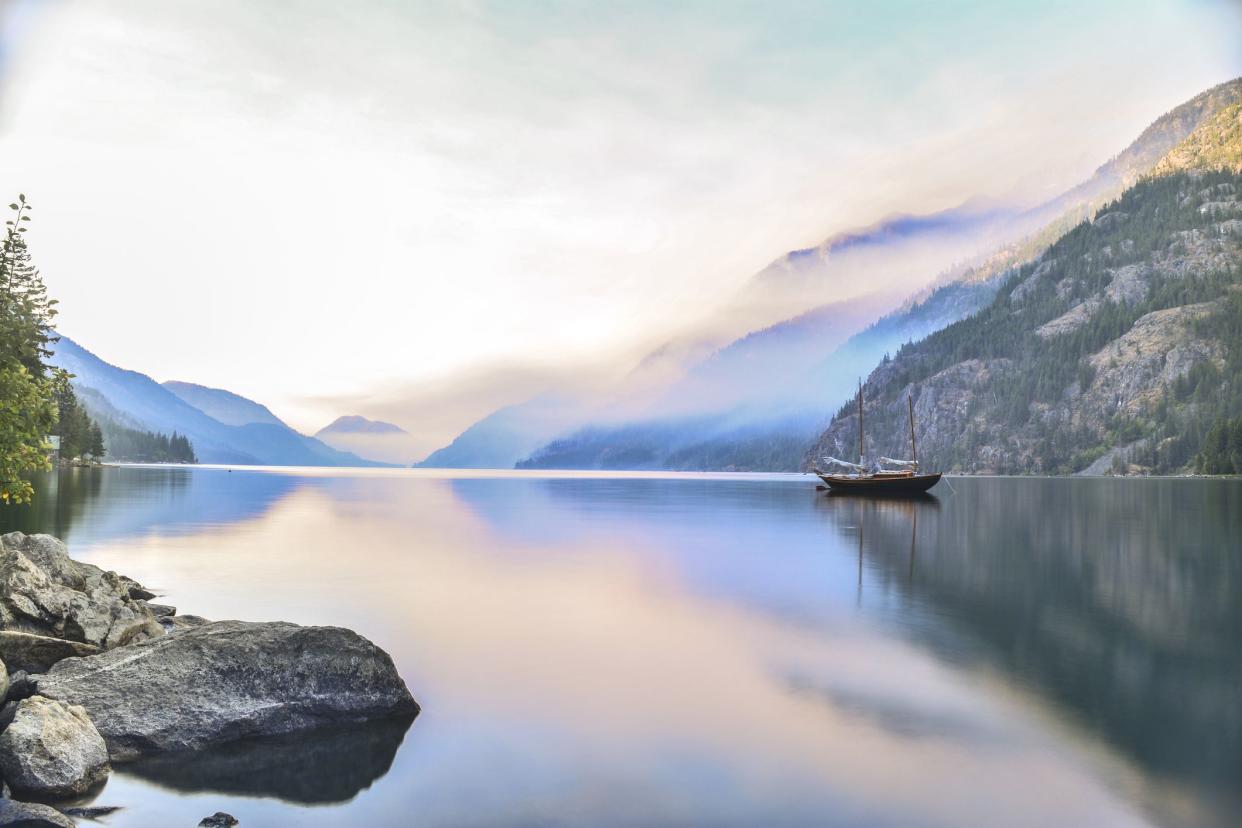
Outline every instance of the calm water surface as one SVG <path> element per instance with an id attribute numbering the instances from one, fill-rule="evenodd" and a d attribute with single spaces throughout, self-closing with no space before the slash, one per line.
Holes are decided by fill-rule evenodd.
<path id="1" fill-rule="evenodd" d="M 148 467 L 69 471 L 42 480 L 39 504 L 2 511 L 4 528 L 60 533 L 76 557 L 136 577 L 187 614 L 351 626 L 389 650 L 424 711 L 410 729 L 385 724 L 118 767 L 95 802 L 125 807 L 106 822 L 112 826 L 192 825 L 217 809 L 238 815 L 243 826 L 903 826 L 1234 826 L 1242 823 L 1242 487 L 1239 481 L 956 479 L 921 501 L 869 501 L 824 496 L 806 478 L 785 476 L 594 476 Z"/>

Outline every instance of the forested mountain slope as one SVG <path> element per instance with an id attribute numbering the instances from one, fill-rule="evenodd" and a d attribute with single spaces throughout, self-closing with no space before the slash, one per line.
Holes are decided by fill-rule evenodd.
<path id="1" fill-rule="evenodd" d="M 898 309 L 840 344 L 826 341 L 816 364 L 800 367 L 791 359 L 777 375 L 789 388 L 774 394 L 757 382 L 758 391 L 746 401 L 692 417 L 655 413 L 621 425 L 599 423 L 564 435 L 542 447 L 518 465 L 527 468 L 571 468 L 782 471 L 798 469 L 807 447 L 826 424 L 828 413 L 851 394 L 858 375 L 867 373 L 888 353 L 987 307 L 1016 268 L 1032 259 L 1165 159 L 1201 130 L 1219 135 L 1221 126 L 1208 127 L 1242 102 L 1242 78 L 1211 88 L 1159 117 L 1128 147 L 1104 164 L 1083 184 L 1021 216 L 1010 216 L 1004 226 L 1015 232 L 1010 241 L 979 258 L 947 271 Z M 768 329 L 775 333 L 805 327 L 800 320 L 814 318 L 815 311 Z M 1215 139 L 1208 139 L 1202 154 L 1213 150 Z"/>
<path id="2" fill-rule="evenodd" d="M 1233 169 L 1207 170 L 1161 162 L 1160 169 L 1173 172 L 1142 181 L 1011 276 L 986 309 L 900 351 L 872 372 L 864 387 L 868 455 L 903 455 L 907 452 L 906 399 L 914 398 L 921 460 L 926 467 L 969 472 L 1058 473 L 1133 470 L 1176 471 L 1192 467 L 1208 431 L 1219 421 L 1242 412 L 1242 175 Z M 844 406 L 803 461 L 808 468 L 826 455 L 849 457 L 856 453 L 858 418 L 853 405 Z M 1182 157 L 1188 145 L 1215 146 L 1227 141 L 1233 106 L 1199 129 L 1168 157 Z"/>
<path id="3" fill-rule="evenodd" d="M 54 347 L 51 363 L 74 374 L 73 382 L 83 406 L 106 426 L 111 422 L 131 430 L 181 434 L 189 438 L 199 461 L 206 463 L 278 465 L 309 465 L 338 466 L 376 465 L 350 454 L 333 449 L 319 441 L 300 434 L 281 422 L 249 422 L 243 425 L 232 425 L 217 420 L 144 374 L 111 365 L 62 334 Z M 229 394 L 233 402 L 254 410 L 265 409 L 252 401 Z"/>

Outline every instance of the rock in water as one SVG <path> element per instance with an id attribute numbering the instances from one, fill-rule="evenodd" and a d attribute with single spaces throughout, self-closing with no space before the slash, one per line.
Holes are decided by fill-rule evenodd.
<path id="1" fill-rule="evenodd" d="M 0 827 L 27 828 L 76 828 L 73 820 L 47 805 L 20 802 L 9 799 L 0 799 Z"/>
<path id="2" fill-rule="evenodd" d="M 125 760 L 162 751 L 190 750 L 247 737 L 297 732 L 332 723 L 416 715 L 419 709 L 387 653 L 353 631 L 334 627 L 303 627 L 292 623 L 217 622 L 85 658 L 61 661 L 37 682 L 41 695 L 84 706 L 105 740 L 113 760 Z"/>
<path id="3" fill-rule="evenodd" d="M 134 598 L 138 595 L 150 595 L 131 579 L 70 559 L 63 543 L 48 535 L 26 535 L 15 531 L 0 537 L 0 629 L 67 639 L 105 649 L 163 634 L 149 609 Z"/>
<path id="4" fill-rule="evenodd" d="M 230 814 L 223 812 L 217 812 L 211 816 L 203 818 L 198 825 L 198 828 L 230 828 L 239 824 L 238 820 Z"/>
<path id="5" fill-rule="evenodd" d="M 65 808 L 61 811 L 67 816 L 83 819 L 93 820 L 97 820 L 102 817 L 110 815 L 122 809 L 120 806 L 82 806 Z"/>
<path id="6" fill-rule="evenodd" d="M 2 720 L 12 719 L 0 734 L 0 772 L 15 793 L 51 797 L 79 796 L 105 778 L 109 770 L 108 755 L 105 743 L 82 707 L 33 695 L 6 708 Z"/>
<path id="7" fill-rule="evenodd" d="M 100 648 L 92 645 L 46 636 L 8 630 L 0 630 L 0 656 L 8 666 L 16 671 L 25 671 L 32 674 L 45 673 L 52 665 L 65 658 L 92 655 L 99 652 Z"/>

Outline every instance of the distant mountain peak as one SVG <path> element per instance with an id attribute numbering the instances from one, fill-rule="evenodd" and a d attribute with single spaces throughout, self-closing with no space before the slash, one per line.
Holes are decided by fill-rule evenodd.
<path id="1" fill-rule="evenodd" d="M 339 417 L 330 424 L 317 432 L 316 436 L 339 434 L 407 434 L 405 430 L 394 424 L 382 421 L 372 420 L 360 415 L 345 415 Z"/>

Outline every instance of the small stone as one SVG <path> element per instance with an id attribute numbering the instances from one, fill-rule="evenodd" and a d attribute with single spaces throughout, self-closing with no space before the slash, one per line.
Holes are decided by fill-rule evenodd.
<path id="1" fill-rule="evenodd" d="M 48 805 L 19 802 L 9 799 L 0 799 L 0 827 L 9 826 L 16 828 L 75 828 L 74 823 L 71 819 Z"/>
<path id="2" fill-rule="evenodd" d="M 157 619 L 159 624 L 164 628 L 166 632 L 171 633 L 206 625 L 212 623 L 210 620 L 196 615 L 185 615 L 183 616 L 166 616 Z"/>
<path id="3" fill-rule="evenodd" d="M 176 615 L 176 607 L 169 605 L 153 603 L 146 603 L 146 606 L 157 619 Z"/>
<path id="4" fill-rule="evenodd" d="M 116 625 L 111 630 L 105 643 L 106 649 L 124 646 L 163 636 L 165 632 L 164 627 L 152 618 L 145 618 L 136 620 L 124 626 Z"/>
<path id="5" fill-rule="evenodd" d="M 198 828 L 230 828 L 239 824 L 238 820 L 230 814 L 223 812 L 218 812 L 208 817 L 203 818 L 198 824 Z"/>
<path id="6" fill-rule="evenodd" d="M 109 815 L 117 811 L 121 810 L 121 806 L 86 806 L 84 807 L 76 807 L 64 808 L 62 812 L 66 815 L 72 817 L 82 819 L 96 820 L 101 817 Z"/>
<path id="7" fill-rule="evenodd" d="M 128 597 L 134 600 L 149 600 L 158 596 L 129 579 L 124 579 L 128 586 Z"/>

